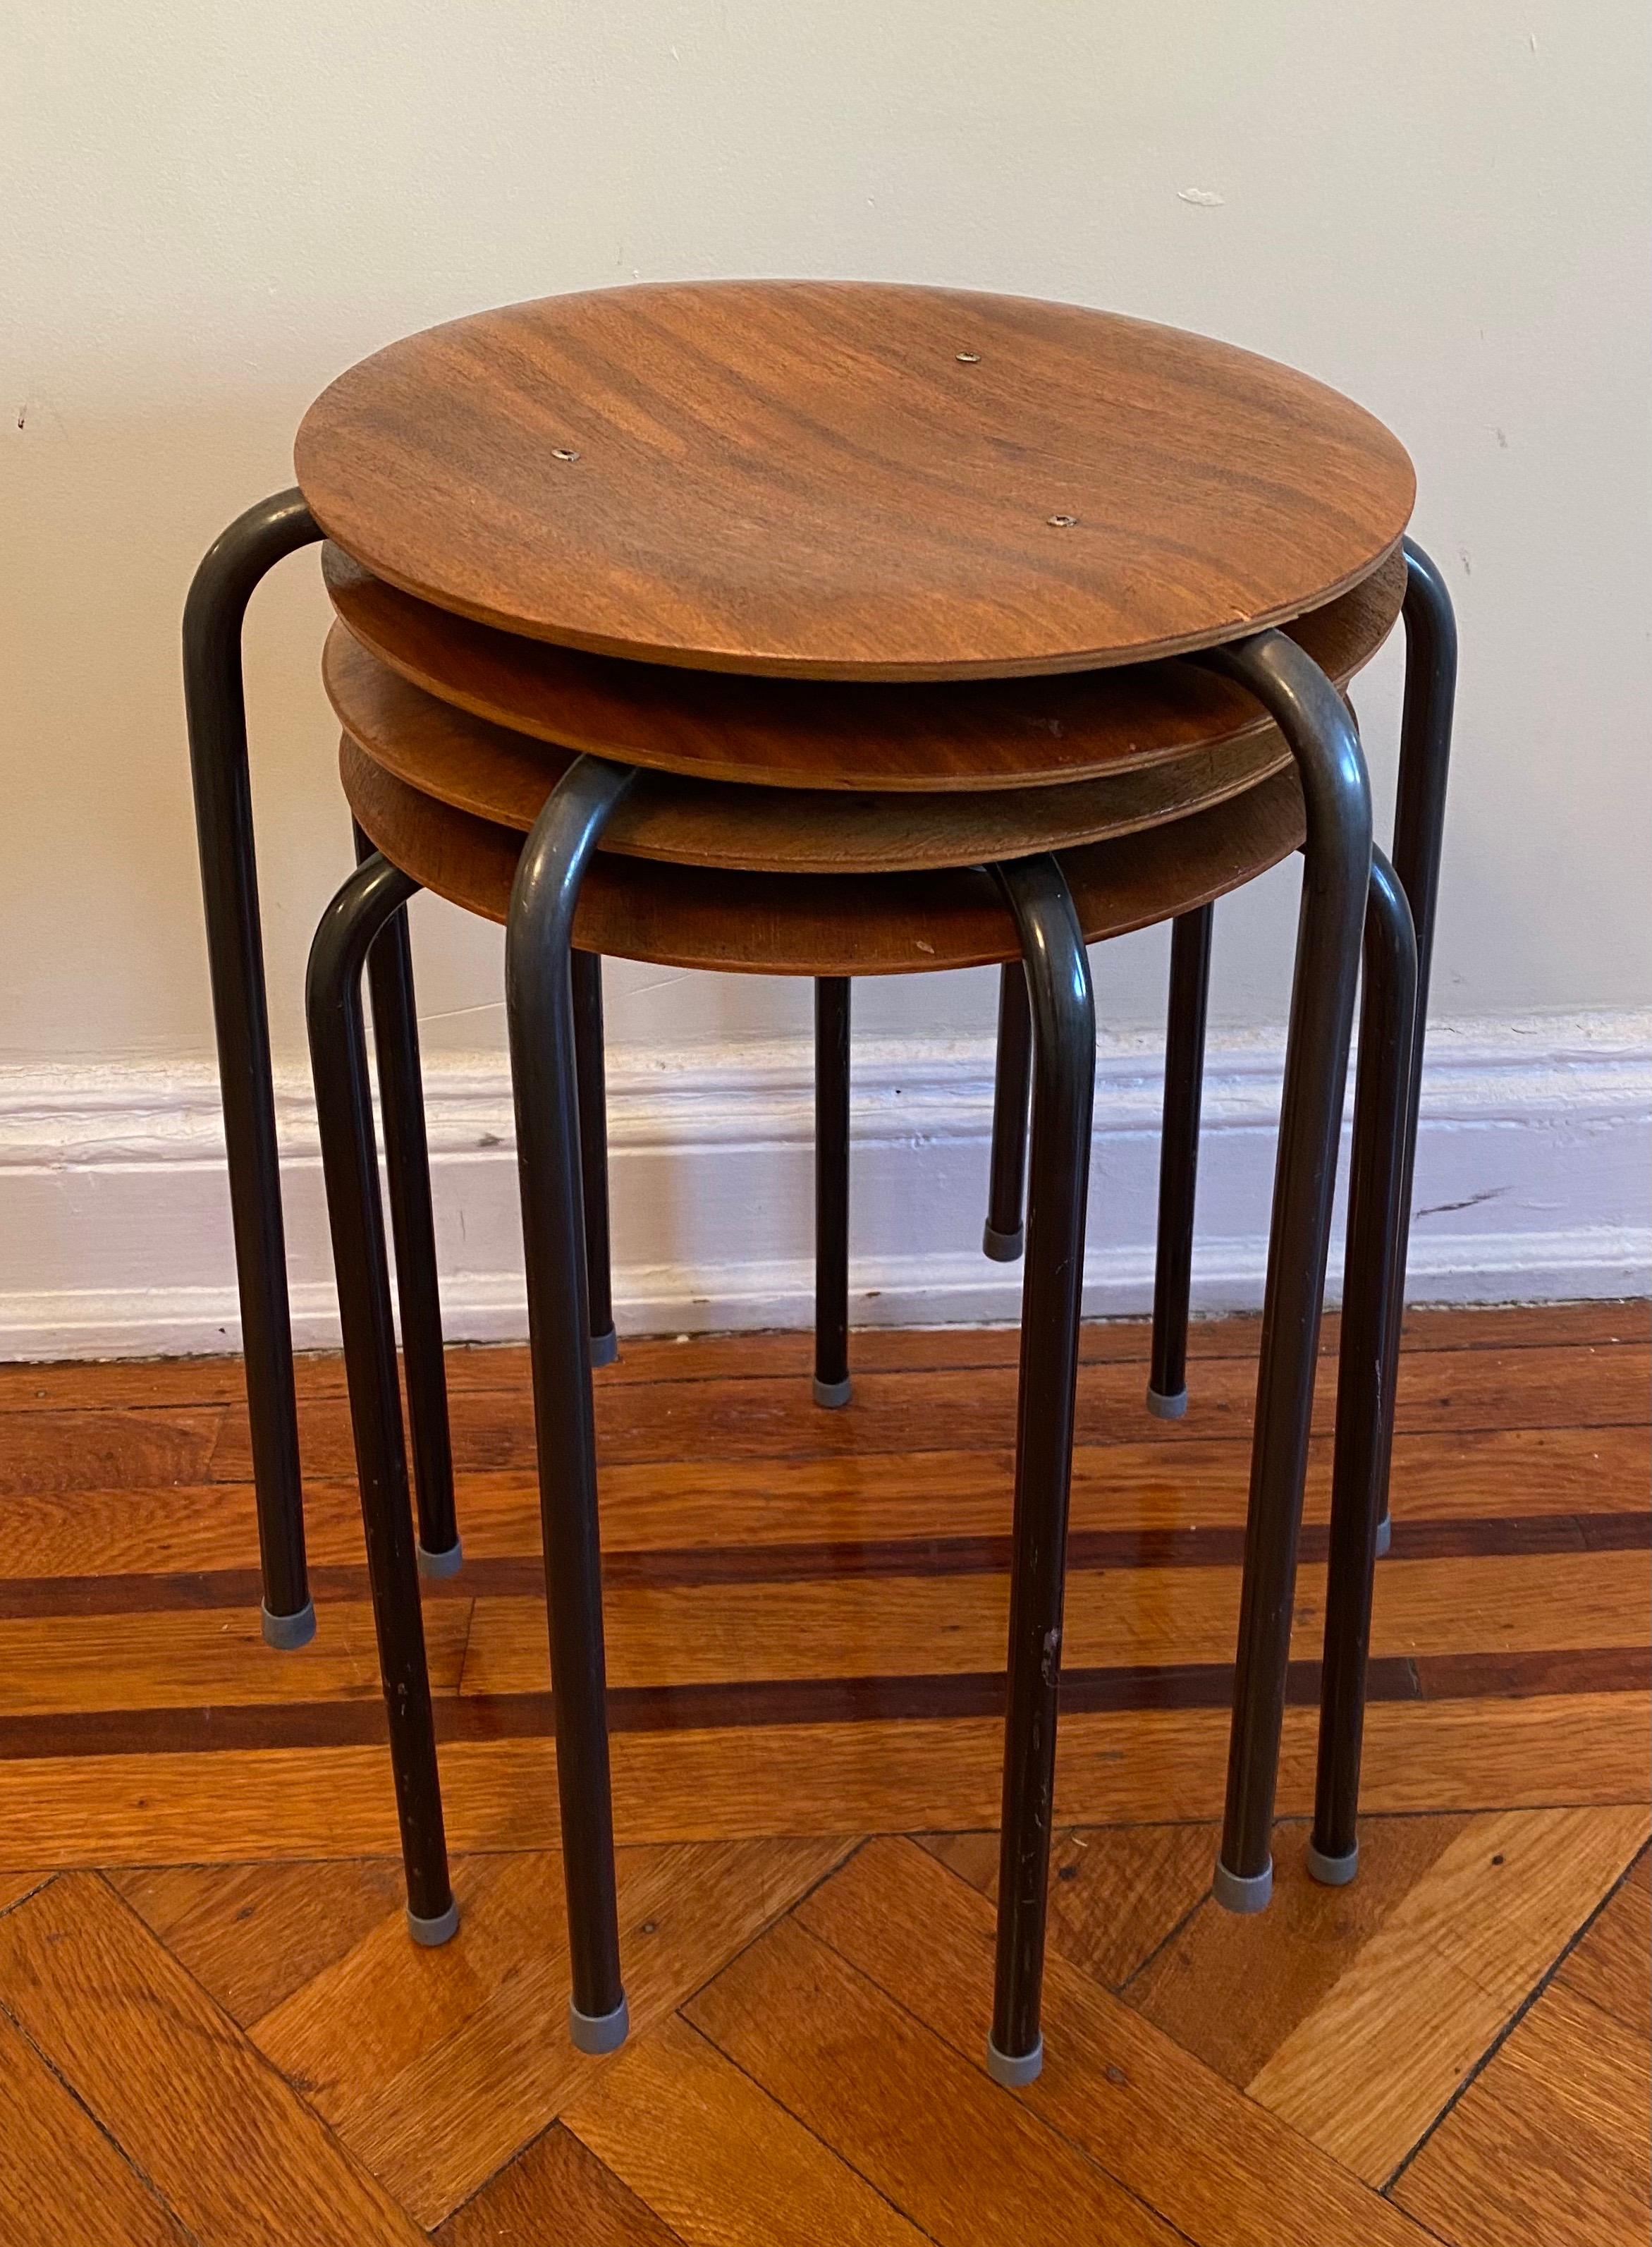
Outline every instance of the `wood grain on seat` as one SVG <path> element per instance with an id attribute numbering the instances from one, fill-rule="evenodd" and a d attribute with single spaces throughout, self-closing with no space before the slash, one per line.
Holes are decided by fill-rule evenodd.
<path id="1" fill-rule="evenodd" d="M 979 867 L 891 875 L 741 874 L 597 853 L 582 888 L 573 939 L 581 949 L 664 965 L 728 971 L 806 975 L 915 973 L 993 963 L 1021 955 L 1014 922 L 990 873 Z M 1300 787 L 1293 767 L 1226 803 L 1159 829 L 1063 853 L 1062 861 L 1087 940 L 1095 941 L 1152 924 L 1219 896 L 1278 863 L 1300 844 L 1304 830 Z M 372 761 L 345 734 L 340 746 L 341 778 L 355 817 L 379 850 L 428 889 L 474 912 L 502 923 L 522 845 L 520 834 L 421 796 Z"/>
<path id="2" fill-rule="evenodd" d="M 704 780 L 877 792 L 1050 786 L 1148 766 L 1196 748 L 1252 742 L 1270 730 L 1257 704 L 1239 686 L 1196 666 L 1177 662 L 1042 679 L 913 686 L 785 680 L 679 670 L 586 654 L 495 631 L 400 593 L 330 544 L 323 549 L 324 576 L 337 611 L 355 638 L 413 684 L 468 713 L 545 741 Z M 1397 619 L 1405 588 L 1405 559 L 1396 550 L 1352 591 L 1293 622 L 1287 629 L 1340 685 L 1375 655 Z"/>
<path id="3" fill-rule="evenodd" d="M 1369 413 L 1307 377 L 1225 344 L 1087 307 L 948 290 L 833 281 L 651 284 L 547 298 L 466 318 L 396 343 L 341 375 L 306 413 L 295 447 L 298 483 L 326 534 L 378 575 L 426 600 L 514 632 L 603 652 L 686 666 L 823 678 L 929 679 L 1015 675 L 1127 664 L 1220 642 L 1321 604 L 1365 577 L 1404 530 L 1416 487 L 1405 451 Z"/>

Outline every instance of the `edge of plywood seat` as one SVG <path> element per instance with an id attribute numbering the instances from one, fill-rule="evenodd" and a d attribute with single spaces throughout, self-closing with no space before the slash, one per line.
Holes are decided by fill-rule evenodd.
<path id="1" fill-rule="evenodd" d="M 991 874 L 983 867 L 879 875 L 737 873 L 596 853 L 581 891 L 573 941 L 580 949 L 663 965 L 723 971 L 812 975 L 919 973 L 1000 962 L 1021 953 L 1014 924 Z M 1125 933 L 1193 909 L 1253 879 L 1300 847 L 1305 831 L 1300 786 L 1293 767 L 1225 803 L 1161 827 L 1061 854 L 1087 942 Z M 346 734 L 340 744 L 340 776 L 354 816 L 376 848 L 431 891 L 487 919 L 505 920 L 522 836 L 421 795 L 372 762 Z"/>
<path id="2" fill-rule="evenodd" d="M 386 584 L 331 544 L 323 549 L 324 578 L 339 618 L 362 646 L 423 693 L 519 735 L 702 781 L 821 790 L 918 794 L 1051 787 L 1147 768 L 1191 751 L 1251 748 L 1269 739 L 1280 762 L 1283 747 L 1259 705 L 1239 686 L 1199 666 L 1177 660 L 1041 679 L 909 685 L 800 681 L 679 670 L 589 654 L 512 636 L 432 606 Z M 1403 552 L 1395 548 L 1356 588 L 1285 628 L 1341 686 L 1382 647 L 1400 613 L 1407 577 Z"/>

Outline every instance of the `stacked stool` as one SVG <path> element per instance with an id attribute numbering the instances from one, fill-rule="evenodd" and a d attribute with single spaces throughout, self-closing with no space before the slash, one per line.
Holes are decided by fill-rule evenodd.
<path id="1" fill-rule="evenodd" d="M 324 663 L 361 862 L 324 918 L 311 960 L 311 1047 L 369 1554 L 414 1935 L 452 1932 L 417 1571 L 458 1565 L 405 909 L 420 886 L 504 924 L 577 2041 L 604 2050 L 625 2032 L 612 1869 L 590 1366 L 609 1345 L 599 980 L 601 954 L 816 979 L 818 1062 L 816 1397 L 846 1396 L 848 1000 L 850 978 L 999 963 L 1000 1072 L 988 1248 L 1019 1246 L 1026 1119 L 1031 1103 L 993 2073 L 1008 2083 L 1035 2074 L 1095 1037 L 1085 944 L 1169 919 L 1207 958 L 1211 903 L 1301 847 L 1306 853 L 1264 1327 L 1226 1820 L 1217 1892 L 1238 1909 L 1266 1901 L 1294 1576 L 1339 1129 L 1362 932 L 1367 966 L 1341 1381 L 1314 1868 L 1351 1874 L 1362 1680 L 1377 1527 L 1383 1512 L 1415 1107 L 1416 953 L 1405 889 L 1371 846 L 1369 785 L 1352 718 L 1339 692 L 1391 629 L 1403 603 L 1410 624 L 1421 560 L 1401 552 L 1413 477 L 1396 441 L 1360 409 L 1303 378 L 1222 345 L 1070 306 L 893 286 L 730 283 L 620 290 L 510 308 L 430 331 L 372 358 L 336 382 L 305 417 L 297 447 L 300 488 L 242 522 L 204 563 L 185 630 L 243 1300 L 272 1314 L 273 1133 L 258 1144 L 267 1071 L 236 639 L 246 594 L 276 555 L 318 536 L 336 615 Z M 1164 1233 L 1185 1246 L 1196 1121 L 1200 978 L 1184 971 L 1174 995 Z M 359 990 L 372 978 L 420 1529 L 414 1539 Z M 283 1441 L 279 1336 L 262 1386 L 267 1457 L 278 1477 Z M 1157 1322 L 1171 1338 L 1187 1315 L 1173 1280 Z"/>

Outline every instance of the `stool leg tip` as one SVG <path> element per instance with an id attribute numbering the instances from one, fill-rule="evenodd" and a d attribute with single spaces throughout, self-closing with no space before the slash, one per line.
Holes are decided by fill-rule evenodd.
<path id="1" fill-rule="evenodd" d="M 838 1382 L 826 1382 L 816 1376 L 812 1381 L 813 1399 L 816 1405 L 826 1410 L 841 1409 L 851 1400 L 852 1382 L 847 1376 Z"/>
<path id="2" fill-rule="evenodd" d="M 317 1625 L 313 1601 L 307 1600 L 304 1607 L 292 1614 L 275 1615 L 265 1605 L 261 1608 L 262 1636 L 270 1646 L 278 1650 L 294 1650 L 309 1643 L 315 1635 Z"/>
<path id="3" fill-rule="evenodd" d="M 1018 1227 L 1011 1232 L 999 1232 L 989 1222 L 983 1230 L 983 1253 L 991 1260 L 1007 1263 L 1020 1260 L 1024 1252 L 1024 1227 Z"/>
<path id="4" fill-rule="evenodd" d="M 1020 2055 L 1006 2054 L 1000 2050 L 989 2032 L 986 2041 L 986 2064 L 988 2073 L 996 2083 L 1009 2088 L 1022 2087 L 1033 2082 L 1040 2074 L 1043 2063 L 1044 2049 L 1041 2033 L 1029 2053 Z"/>
<path id="5" fill-rule="evenodd" d="M 1184 1417 L 1188 1405 L 1188 1390 L 1184 1388 L 1171 1395 L 1157 1391 L 1150 1383 L 1145 1393 L 1146 1409 L 1150 1415 L 1164 1420 L 1176 1420 Z"/>
<path id="6" fill-rule="evenodd" d="M 1332 1854 L 1323 1852 L 1310 1840 L 1307 1852 L 1307 1868 L 1311 1878 L 1319 1884 L 1332 1887 L 1345 1886 L 1354 1880 L 1357 1872 L 1359 1851 L 1357 1841 L 1343 1854 Z"/>
<path id="7" fill-rule="evenodd" d="M 589 2055 L 603 2055 L 617 2050 L 625 2040 L 629 2029 L 628 2005 L 623 1995 L 618 2005 L 611 2012 L 597 2016 L 586 2015 L 570 2002 L 569 2009 L 570 2036 L 576 2048 Z"/>
<path id="8" fill-rule="evenodd" d="M 420 1947 L 432 1948 L 440 1947 L 453 1937 L 459 1925 L 459 1915 L 456 1901 L 451 1901 L 444 1912 L 429 1917 L 420 1916 L 409 1906 L 406 1915 L 408 1928 L 413 1941 Z"/>
<path id="9" fill-rule="evenodd" d="M 450 1577 L 458 1573 L 462 1564 L 462 1544 L 456 1536 L 454 1544 L 446 1551 L 432 1553 L 419 1543 L 416 1549 L 417 1567 L 420 1576 L 430 1580 L 440 1580 Z"/>
<path id="10" fill-rule="evenodd" d="M 1273 1882 L 1272 1861 L 1259 1875 L 1246 1876 L 1232 1873 L 1219 1858 L 1212 1881 L 1212 1892 L 1215 1901 L 1228 1911 L 1242 1916 L 1262 1911 L 1270 1902 Z"/>
<path id="11" fill-rule="evenodd" d="M 590 1363 L 593 1369 L 604 1367 L 617 1361 L 619 1354 L 617 1329 L 611 1326 L 604 1334 L 590 1335 L 589 1343 Z"/>

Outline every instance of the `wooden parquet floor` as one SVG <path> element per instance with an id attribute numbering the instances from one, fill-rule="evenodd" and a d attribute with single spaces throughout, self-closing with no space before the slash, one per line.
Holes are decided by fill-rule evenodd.
<path id="1" fill-rule="evenodd" d="M 461 1932 L 435 1953 L 407 1942 L 339 1366 L 318 1358 L 301 1369 L 318 1638 L 281 1656 L 258 1639 L 247 1435 L 233 1361 L 0 1369 L 0 2240 L 5 2247 L 441 2242 L 462 2247 L 748 2247 L 748 2243 L 1081 2241 L 1205 2247 L 1644 2247 L 1649 2226 L 1648 1321 L 1644 1305 L 1414 1316 L 1400 1388 L 1393 1552 L 1378 1581 L 1361 1877 L 1331 1892 L 1305 1877 L 1333 1380 L 1321 1391 L 1270 1912 L 1235 1921 L 1210 1901 L 1244 1504 L 1254 1326 L 1200 1327 L 1187 1420 L 1170 1427 L 1143 1415 L 1143 1329 L 1088 1329 L 1081 1392 L 1043 2078 L 1015 2094 L 986 2077 L 1014 1342 L 994 1332 L 865 1334 L 847 1411 L 814 1410 L 802 1336 L 635 1343 L 599 1381 L 620 1894 L 633 2039 L 606 2061 L 571 2052 L 526 1368 L 520 1350 L 456 1351 L 451 1367 L 466 1569 L 426 1598 Z"/>

